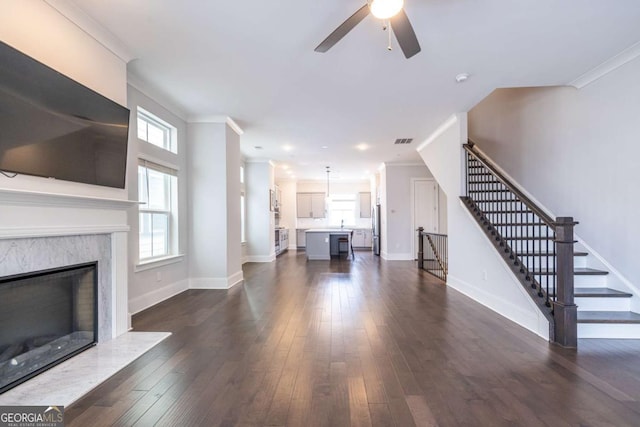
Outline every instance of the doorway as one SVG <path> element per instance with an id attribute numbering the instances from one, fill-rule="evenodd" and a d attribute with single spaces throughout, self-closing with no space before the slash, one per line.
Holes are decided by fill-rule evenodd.
<path id="1" fill-rule="evenodd" d="M 415 178 L 411 180 L 412 186 L 412 230 L 413 234 L 412 245 L 412 252 L 415 260 L 417 259 L 418 241 L 417 229 L 422 226 L 426 232 L 430 232 L 439 233 L 439 215 L 438 186 L 436 182 L 433 178 Z"/>

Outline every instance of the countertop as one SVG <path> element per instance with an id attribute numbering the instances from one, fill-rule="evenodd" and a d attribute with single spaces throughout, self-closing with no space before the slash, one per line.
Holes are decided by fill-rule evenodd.
<path id="1" fill-rule="evenodd" d="M 307 229 L 306 232 L 309 233 L 349 233 L 353 230 L 344 228 L 343 229 L 337 228 L 335 229 Z"/>

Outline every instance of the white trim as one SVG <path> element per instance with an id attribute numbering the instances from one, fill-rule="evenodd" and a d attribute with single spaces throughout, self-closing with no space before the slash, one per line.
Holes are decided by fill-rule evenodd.
<path id="1" fill-rule="evenodd" d="M 239 135 L 242 135 L 244 132 L 240 126 L 230 117 L 225 115 L 206 115 L 202 116 L 190 116 L 187 121 L 190 123 L 212 123 L 225 124 L 229 126 L 233 131 Z"/>
<path id="2" fill-rule="evenodd" d="M 581 89 L 586 86 L 640 56 L 640 42 L 638 42 L 618 54 L 592 69 L 567 84 L 578 89 Z"/>
<path id="3" fill-rule="evenodd" d="M 186 122 L 188 117 L 183 110 L 176 106 L 172 100 L 165 96 L 158 94 L 158 91 L 150 87 L 150 84 L 131 72 L 127 72 L 127 84 L 160 106 L 168 112 L 174 115 L 182 121 Z"/>
<path id="4" fill-rule="evenodd" d="M 434 195 L 435 199 L 435 231 L 425 230 L 425 231 L 433 233 L 439 233 L 439 220 L 440 216 L 439 203 L 439 187 L 435 179 L 436 178 L 418 178 L 414 177 L 410 179 L 410 191 L 411 225 L 411 246 L 412 250 L 411 253 L 417 255 L 417 248 L 415 247 L 417 230 L 415 222 L 415 186 L 417 182 L 424 181 L 430 181 L 436 186 Z"/>
<path id="5" fill-rule="evenodd" d="M 56 226 L 50 227 L 46 226 L 40 227 L 27 227 L 5 228 L 0 228 L 0 239 L 31 238 L 78 235 L 99 234 L 109 234 L 119 232 L 128 232 L 131 228 L 126 225 L 97 225 L 95 226 Z"/>
<path id="6" fill-rule="evenodd" d="M 162 160 L 154 156 L 141 152 L 138 153 L 138 158 L 167 168 L 175 170 L 177 172 L 181 171 L 180 170 L 179 166 L 165 160 Z"/>
<path id="7" fill-rule="evenodd" d="M 459 115 L 455 114 L 451 116 L 442 124 L 422 143 L 416 148 L 416 151 L 419 152 L 423 150 L 427 146 L 434 141 L 450 128 L 458 122 L 458 116 Z"/>
<path id="8" fill-rule="evenodd" d="M 250 255 L 246 256 L 247 262 L 265 263 L 269 262 L 273 262 L 276 258 L 275 254 L 265 256 L 263 255 Z"/>
<path id="9" fill-rule="evenodd" d="M 91 17 L 75 4 L 67 0 L 45 0 L 46 3 L 91 37 L 110 51 L 123 61 L 127 63 L 135 58 L 132 53 L 121 40 Z"/>
<path id="10" fill-rule="evenodd" d="M 184 279 L 179 281 L 154 290 L 140 296 L 130 299 L 128 304 L 130 313 L 135 314 L 140 312 L 185 291 L 189 289 L 189 279 Z"/>
<path id="11" fill-rule="evenodd" d="M 21 205 L 56 206 L 69 207 L 99 208 L 110 209 L 125 210 L 138 204 L 138 202 L 124 199 L 103 198 L 101 197 L 53 193 L 26 190 L 0 189 L 0 204 Z"/>
<path id="12" fill-rule="evenodd" d="M 414 255 L 413 257 L 411 253 L 393 253 L 391 254 L 387 252 L 383 252 L 382 251 L 381 256 L 384 260 L 393 261 L 413 261 L 415 260 Z"/>
<path id="13" fill-rule="evenodd" d="M 153 259 L 146 261 L 140 262 L 134 266 L 134 272 L 138 272 L 145 271 L 172 264 L 182 262 L 185 256 L 184 254 L 179 254 L 175 255 L 171 255 L 157 259 Z"/>
<path id="14" fill-rule="evenodd" d="M 241 270 L 225 278 L 189 278 L 189 289 L 229 289 L 234 286 L 240 283 L 244 280 L 242 270 Z"/>
<path id="15" fill-rule="evenodd" d="M 534 333 L 548 341 L 549 324 L 545 317 L 540 313 L 535 312 L 524 310 L 521 307 L 499 297 L 499 295 L 486 291 L 479 287 L 474 286 L 448 273 L 447 278 L 447 285 L 476 302 L 492 310 L 492 311 Z M 528 325 L 514 319 L 519 317 L 526 319 L 532 324 Z M 495 308 L 500 307 L 501 312 Z M 531 326 L 536 325 L 536 330 Z"/>
<path id="16" fill-rule="evenodd" d="M 620 290 L 625 290 L 634 294 L 634 298 L 640 297 L 640 289 L 625 277 L 620 271 L 615 268 L 603 257 L 596 251 L 586 243 L 583 239 L 576 235 L 573 237 L 584 247 L 585 251 L 596 259 L 608 270 L 609 274 L 607 281 L 608 287 L 615 289 L 618 287 L 611 283 L 611 276 L 613 276 L 620 281 L 621 284 L 627 287 L 627 289 L 617 289 Z"/>

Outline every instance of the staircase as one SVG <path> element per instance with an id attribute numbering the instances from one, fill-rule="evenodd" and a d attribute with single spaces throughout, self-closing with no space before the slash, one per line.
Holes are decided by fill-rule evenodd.
<path id="1" fill-rule="evenodd" d="M 552 218 L 525 195 L 498 170 L 471 141 L 465 145 L 467 170 L 467 192 L 462 201 L 550 323 L 550 339 L 562 345 L 573 347 L 572 342 L 578 343 L 571 335 L 575 333 L 578 338 L 640 338 L 640 314 L 631 310 L 633 294 L 615 289 L 609 273 L 599 260 L 578 244 L 573 244 L 573 225 L 577 224 L 570 218 Z M 577 327 L 570 324 L 577 321 Z"/>

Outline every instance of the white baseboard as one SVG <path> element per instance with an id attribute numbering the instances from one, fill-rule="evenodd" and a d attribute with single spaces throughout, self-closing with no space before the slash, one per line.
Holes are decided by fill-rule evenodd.
<path id="1" fill-rule="evenodd" d="M 273 262 L 276 258 L 275 252 L 274 254 L 265 256 L 263 255 L 250 255 L 245 258 L 247 258 L 247 262 L 255 262 L 260 263 Z"/>
<path id="2" fill-rule="evenodd" d="M 549 341 L 549 323 L 542 313 L 538 313 L 537 308 L 532 308 L 533 311 L 525 310 L 518 306 L 498 296 L 479 287 L 475 286 L 449 274 L 447 277 L 447 285 L 509 320 L 527 329 L 545 339 Z"/>
<path id="3" fill-rule="evenodd" d="M 189 278 L 189 289 L 228 289 L 243 281 L 243 272 L 239 271 L 231 275 L 226 278 Z"/>
<path id="4" fill-rule="evenodd" d="M 410 253 L 391 253 L 383 252 L 382 251 L 381 256 L 384 260 L 395 261 L 411 261 L 415 260 L 415 257 Z"/>
<path id="5" fill-rule="evenodd" d="M 141 296 L 130 299 L 128 305 L 130 314 L 135 314 L 140 312 L 180 293 L 188 289 L 189 289 L 189 279 L 184 279 L 158 289 L 156 289 Z"/>

